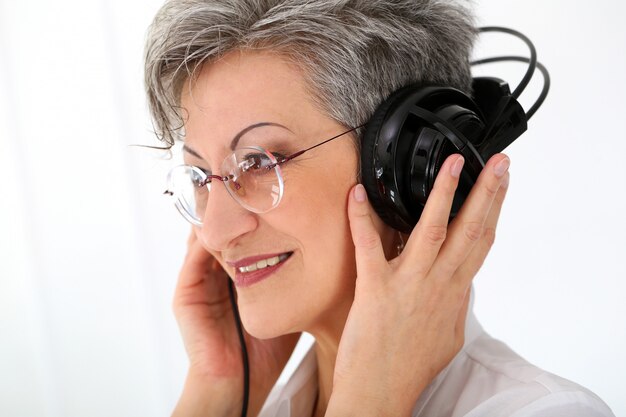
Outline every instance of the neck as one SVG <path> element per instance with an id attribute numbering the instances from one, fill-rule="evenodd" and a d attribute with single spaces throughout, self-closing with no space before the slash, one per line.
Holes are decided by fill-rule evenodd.
<path id="1" fill-rule="evenodd" d="M 335 365 L 339 344 L 343 331 L 354 297 L 354 281 L 352 285 L 347 287 L 345 294 L 334 302 L 332 311 L 325 315 L 325 322 L 307 331 L 315 337 L 315 350 L 318 367 L 318 394 L 313 417 L 324 417 L 332 391 Z M 386 228 L 385 233 L 381 236 L 384 243 L 386 259 L 391 259 L 397 255 L 395 244 L 396 232 L 390 228 Z M 407 241 L 409 235 L 403 235 L 403 242 Z"/>
<path id="2" fill-rule="evenodd" d="M 313 417 L 323 417 L 326 411 L 332 391 L 335 365 L 339 344 L 350 306 L 344 309 L 337 309 L 333 315 L 333 320 L 329 321 L 330 325 L 310 332 L 315 337 L 315 343 L 314 347 L 316 355 L 318 367 L 318 391 L 317 400 Z"/>
<path id="3" fill-rule="evenodd" d="M 337 350 L 338 344 L 322 343 L 316 340 L 315 349 L 318 365 L 318 393 L 314 416 L 316 417 L 324 415 L 328 405 L 332 391 L 334 370 L 335 362 L 337 354 Z"/>

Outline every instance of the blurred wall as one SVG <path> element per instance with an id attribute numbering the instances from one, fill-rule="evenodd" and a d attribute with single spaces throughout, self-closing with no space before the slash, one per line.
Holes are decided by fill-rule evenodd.
<path id="1" fill-rule="evenodd" d="M 165 173 L 173 161 L 161 161 L 158 154 L 127 146 L 136 143 L 155 144 L 143 94 L 142 61 L 145 30 L 162 1 L 140 0 L 25 2 L 0 0 L 0 361 L 0 415 L 14 417 L 168 416 L 181 392 L 187 361 L 169 305 L 189 228 L 162 194 Z M 600 0 L 584 7 L 564 0 L 544 1 L 483 0 L 475 5 L 480 24 L 508 25 L 523 31 L 535 41 L 541 61 L 550 69 L 554 81 L 548 100 L 530 124 L 530 130 L 507 150 L 512 160 L 510 189 L 500 221 L 497 242 L 476 281 L 476 312 L 488 332 L 505 341 L 533 363 L 591 388 L 609 404 L 617 415 L 626 415 L 626 401 L 621 391 L 626 379 L 625 283 L 626 231 L 625 167 L 626 135 L 621 128 L 626 108 L 624 3 L 613 0 Z M 490 34 L 477 46 L 477 57 L 511 52 L 526 54 L 522 43 Z M 515 84 L 524 69 L 513 64 L 480 68 L 481 73 L 499 75 Z M 528 107 L 541 84 L 538 76 L 522 101 Z"/>

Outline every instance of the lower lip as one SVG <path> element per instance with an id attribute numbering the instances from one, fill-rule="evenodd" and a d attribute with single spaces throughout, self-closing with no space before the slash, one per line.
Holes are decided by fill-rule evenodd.
<path id="1" fill-rule="evenodd" d="M 288 262 L 291 257 L 290 257 L 279 263 L 273 266 L 269 266 L 252 272 L 248 272 L 244 273 L 240 272 L 238 268 L 236 270 L 234 281 L 235 286 L 241 288 L 248 287 L 257 283 L 263 280 L 271 275 Z"/>

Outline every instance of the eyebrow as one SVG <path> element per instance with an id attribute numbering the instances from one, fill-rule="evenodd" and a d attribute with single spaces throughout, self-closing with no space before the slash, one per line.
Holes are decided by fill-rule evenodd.
<path id="1" fill-rule="evenodd" d="M 230 149 L 233 150 L 235 149 L 239 141 L 244 134 L 256 128 L 267 126 L 274 126 L 278 127 L 283 128 L 291 132 L 291 130 L 285 126 L 277 123 L 269 122 L 260 122 L 251 125 L 245 128 L 235 135 L 232 140 L 230 145 Z M 198 152 L 197 152 L 191 148 L 186 144 L 183 145 L 183 150 L 196 157 L 204 160 L 204 158 L 200 156 Z"/>

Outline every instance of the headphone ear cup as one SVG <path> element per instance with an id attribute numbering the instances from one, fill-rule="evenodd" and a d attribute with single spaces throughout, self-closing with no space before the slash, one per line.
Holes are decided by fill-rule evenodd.
<path id="1" fill-rule="evenodd" d="M 392 94 L 376 111 L 369 122 L 363 139 L 361 153 L 361 180 L 366 189 L 372 206 L 381 219 L 394 229 L 409 233 L 420 218 L 438 172 L 446 158 L 455 152 L 463 154 L 466 161 L 452 209 L 450 219 L 455 216 L 485 163 L 468 137 L 480 144 L 484 125 L 480 116 L 480 111 L 471 98 L 460 91 L 449 87 L 421 86 L 414 85 L 402 89 Z"/>
<path id="2" fill-rule="evenodd" d="M 446 157 L 455 152 L 456 148 L 445 137 L 440 131 L 429 127 L 424 127 L 415 141 L 409 154 L 410 162 L 407 167 L 407 171 L 405 175 L 409 180 L 410 185 L 411 205 L 411 212 L 418 220 L 421 215 L 425 206 L 428 197 L 434 185 L 435 179 Z"/>
<path id="3" fill-rule="evenodd" d="M 413 227 L 408 210 L 402 198 L 402 193 L 396 193 L 397 197 L 393 202 L 395 207 L 391 208 L 382 195 L 389 191 L 382 189 L 384 182 L 379 180 L 381 172 L 377 172 L 374 163 L 382 127 L 388 115 L 404 97 L 410 94 L 416 88 L 406 87 L 395 92 L 377 108 L 367 125 L 363 138 L 361 146 L 361 181 L 366 190 L 370 203 L 379 217 L 388 225 L 397 230 L 409 232 Z M 393 176 L 391 180 L 397 184 L 397 179 L 394 170 L 387 170 L 386 175 Z"/>
<path id="4" fill-rule="evenodd" d="M 451 210 L 449 220 L 454 219 L 477 179 L 484 165 L 472 143 L 467 143 L 465 147 L 459 150 L 448 137 L 439 130 L 424 126 L 420 135 L 414 143 L 409 155 L 410 159 L 405 176 L 410 180 L 410 199 L 410 210 L 414 223 L 419 219 L 423 211 L 438 174 L 445 160 L 451 155 L 460 153 L 465 159 L 465 163 L 460 175 L 459 180 Z"/>
<path id="5" fill-rule="evenodd" d="M 467 197 L 480 171 L 476 172 L 473 167 L 480 163 L 471 152 L 460 151 L 439 130 L 425 127 L 411 149 L 410 159 L 405 176 L 410 181 L 410 212 L 413 217 L 411 221 L 416 222 L 421 216 L 438 174 L 445 160 L 453 154 L 461 153 L 466 160 L 471 159 L 474 163 L 466 163 L 461 173 L 450 214 L 449 221 L 453 219 L 458 213 L 462 204 Z"/>
<path id="6" fill-rule="evenodd" d="M 421 215 L 427 199 L 434 185 L 435 180 L 440 171 L 443 164 L 447 158 L 453 154 L 461 153 L 465 160 L 458 182 L 450 212 L 449 222 L 457 215 L 475 183 L 483 167 L 481 160 L 476 157 L 475 149 L 468 149 L 473 146 L 470 144 L 460 152 L 445 136 L 440 135 L 440 139 L 441 143 L 432 147 L 432 163 L 430 169 L 424 170 L 425 183 L 429 185 L 425 188 L 428 194 L 424 195 L 424 189 L 416 190 L 413 186 L 411 189 L 413 200 L 417 206 L 414 210 Z M 416 178 L 416 175 L 411 175 L 411 179 Z"/>

